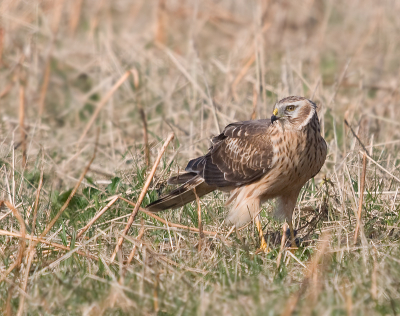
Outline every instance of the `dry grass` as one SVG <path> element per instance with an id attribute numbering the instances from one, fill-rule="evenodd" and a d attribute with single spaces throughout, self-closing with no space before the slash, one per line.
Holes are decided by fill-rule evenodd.
<path id="1" fill-rule="evenodd" d="M 319 0 L 291 1 L 223 0 L 219 1 L 137 0 L 98 1 L 92 0 L 2 0 L 0 5 L 0 306 L 2 315 L 39 315 L 121 315 L 125 314 L 164 315 L 269 314 L 396 315 L 400 313 L 399 166 L 400 125 L 399 94 L 400 4 L 395 1 L 347 1 Z M 293 254 L 283 249 L 278 269 L 276 259 L 280 252 L 280 224 L 271 217 L 272 203 L 265 206 L 262 219 L 272 252 L 256 256 L 258 237 L 254 225 L 231 235 L 223 224 L 225 195 L 214 193 L 200 200 L 202 226 L 198 222 L 197 203 L 153 217 L 140 210 L 126 235 L 122 234 L 133 208 L 126 200 L 136 202 L 160 148 L 171 131 L 176 135 L 162 159 L 142 205 L 154 200 L 165 190 L 164 180 L 184 167 L 187 160 L 205 152 L 211 137 L 231 121 L 269 117 L 275 100 L 288 95 L 303 95 L 317 102 L 329 154 L 321 173 L 303 188 L 295 214 L 295 224 L 303 245 Z M 114 261 L 110 260 L 117 243 L 124 236 L 123 244 Z M 89 226 L 85 227 L 101 210 L 102 215 Z M 357 222 L 359 224 L 357 240 L 353 242 Z M 363 174 L 364 148 L 368 151 Z M 95 160 L 90 164 L 95 146 L 97 150 Z M 206 236 L 200 239 L 197 226 Z"/>

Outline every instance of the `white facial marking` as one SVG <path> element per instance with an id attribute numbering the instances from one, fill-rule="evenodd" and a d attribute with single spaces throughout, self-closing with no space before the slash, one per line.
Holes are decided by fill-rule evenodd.
<path id="1" fill-rule="evenodd" d="M 296 129 L 301 129 L 309 123 L 315 113 L 315 109 L 313 105 L 307 100 L 298 100 L 300 101 L 290 102 L 290 101 L 280 105 L 279 107 L 280 111 L 279 111 L 281 115 L 285 116 L 289 116 L 293 119 L 295 119 L 299 116 L 300 112 L 300 111 L 303 107 L 310 106 L 311 110 L 307 117 L 306 117 L 300 125 L 296 125 Z M 286 111 L 286 107 L 291 105 L 295 105 L 295 109 L 292 111 Z"/>

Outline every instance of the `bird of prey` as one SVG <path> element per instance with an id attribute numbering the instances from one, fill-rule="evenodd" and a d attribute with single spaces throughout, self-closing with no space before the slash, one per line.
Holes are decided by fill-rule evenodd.
<path id="1" fill-rule="evenodd" d="M 229 192 L 230 196 L 226 204 L 231 206 L 225 221 L 239 228 L 243 227 L 257 217 L 261 209 L 261 203 L 273 198 L 277 198 L 276 216 L 287 220 L 289 225 L 292 245 L 296 245 L 294 241 L 294 233 L 292 223 L 292 216 L 298 196 L 303 185 L 319 172 L 325 161 L 327 153 L 327 145 L 320 132 L 320 126 L 315 103 L 305 98 L 296 96 L 290 96 L 277 102 L 270 119 L 263 119 L 237 122 L 227 125 L 221 134 L 212 138 L 209 150 L 205 155 L 189 161 L 184 173 L 173 177 L 168 180 L 168 184 L 181 184 L 181 186 L 147 206 L 147 210 L 154 212 L 181 207 L 197 198 L 216 190 Z M 257 227 L 261 238 L 261 248 L 265 250 L 267 246 L 264 239 L 260 222 L 256 221 Z"/>

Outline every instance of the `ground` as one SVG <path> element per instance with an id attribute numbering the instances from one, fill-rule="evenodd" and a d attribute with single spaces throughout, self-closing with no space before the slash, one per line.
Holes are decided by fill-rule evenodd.
<path id="1" fill-rule="evenodd" d="M 400 312 L 399 167 L 400 121 L 398 80 L 400 39 L 398 35 L 400 7 L 395 1 L 341 1 L 318 0 L 295 1 L 185 0 L 136 1 L 51 0 L 3 0 L 0 4 L 0 307 L 3 315 L 265 315 L 396 315 Z M 122 199 L 136 203 L 162 146 L 171 132 L 175 137 L 165 152 L 143 200 L 142 207 L 170 190 L 165 180 L 182 170 L 188 160 L 206 152 L 210 138 L 232 121 L 270 117 L 276 101 L 289 95 L 305 96 L 317 103 L 323 133 L 328 145 L 328 157 L 320 173 L 303 187 L 294 215 L 294 224 L 300 245 L 297 250 L 281 249 L 282 224 L 273 218 L 274 201 L 264 205 L 261 218 L 270 253 L 257 253 L 259 241 L 254 222 L 243 230 L 229 234 L 224 222 L 226 194 L 212 193 L 200 200 L 204 237 L 198 234 L 197 203 L 158 214 L 159 220 L 139 210 L 114 261 L 111 256 L 135 206 Z M 90 222 L 101 209 L 103 213 L 96 221 Z"/>

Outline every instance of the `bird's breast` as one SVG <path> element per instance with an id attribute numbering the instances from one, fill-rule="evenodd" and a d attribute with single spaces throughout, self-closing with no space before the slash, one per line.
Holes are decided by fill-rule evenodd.
<path id="1" fill-rule="evenodd" d="M 311 133 L 305 130 L 299 132 L 293 131 L 287 131 L 283 133 L 270 136 L 274 153 L 271 165 L 271 170 L 261 179 L 263 195 L 268 198 L 280 195 L 285 192 L 289 193 L 290 191 L 299 189 L 320 170 L 325 160 L 326 154 L 326 146 L 322 137 L 317 133 Z"/>

